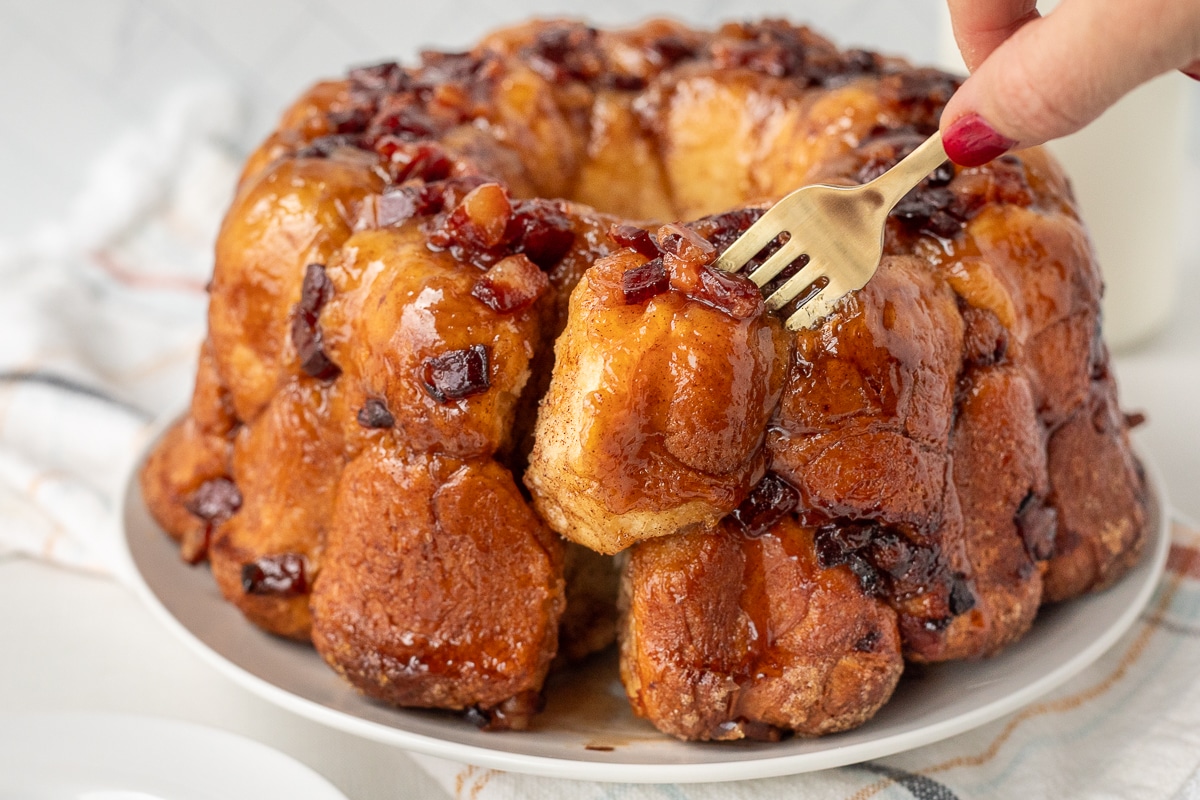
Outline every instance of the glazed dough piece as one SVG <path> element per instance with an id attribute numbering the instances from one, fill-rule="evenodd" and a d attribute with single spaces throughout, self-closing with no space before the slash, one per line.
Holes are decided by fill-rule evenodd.
<path id="1" fill-rule="evenodd" d="M 478 709 L 516 722 L 536 709 L 534 701 L 556 649 L 558 623 L 563 607 L 561 543 L 528 508 L 509 472 L 490 460 L 462 460 L 409 453 L 384 438 L 368 447 L 346 470 L 339 488 L 320 577 L 313 598 L 313 641 L 324 659 L 366 695 L 398 705 Z"/>
<path id="2" fill-rule="evenodd" d="M 953 483 L 960 509 L 965 551 L 964 578 L 970 581 L 972 607 L 954 617 L 945 630 L 932 637 L 915 626 L 906 632 L 908 640 L 922 643 L 911 648 L 913 656 L 930 662 L 992 655 L 1028 632 L 1042 600 L 1042 575 L 1053 546 L 1054 514 L 1043 505 L 1049 489 L 1046 462 L 1044 434 L 1037 418 L 1028 381 L 1019 369 L 1009 365 L 969 370 L 959 383 L 960 399 L 952 437 Z"/>
<path id="3" fill-rule="evenodd" d="M 221 385 L 216 370 L 211 341 L 206 340 L 201 349 L 193 395 L 188 414 L 170 426 L 148 458 L 141 475 L 141 490 L 148 509 L 159 525 L 181 544 L 181 554 L 190 564 L 206 559 L 213 529 L 240 508 L 242 497 L 230 478 L 232 450 L 231 436 L 238 425 L 228 393 Z"/>
<path id="4" fill-rule="evenodd" d="M 1046 577 L 1046 602 L 1062 601 L 1107 587 L 1136 563 L 1147 539 L 1145 485 L 1141 468 L 1129 449 L 1126 421 L 1116 405 L 1115 385 L 1105 370 L 1093 383 L 1086 404 L 1053 434 L 1048 448 L 1052 489 L 1051 499 L 1057 510 L 1057 532 L 1054 551 Z"/>
<path id="5" fill-rule="evenodd" d="M 319 573 L 324 540 L 343 462 L 340 431 L 329 411 L 338 401 L 330 388 L 306 376 L 289 383 L 276 393 L 262 416 L 239 431 L 234 446 L 231 475 L 243 498 L 241 508 L 216 530 L 209 555 L 213 575 L 223 595 L 257 625 L 275 634 L 307 641 L 311 624 L 308 595 Z"/>
<path id="6" fill-rule="evenodd" d="M 641 542 L 631 550 L 623 584 L 624 619 L 621 634 L 621 674 L 635 711 L 661 730 L 683 739 L 775 738 L 785 729 L 810 737 L 853 728 L 869 718 L 890 696 L 904 668 L 895 613 L 885 603 L 864 594 L 857 577 L 846 567 L 820 568 L 811 530 L 786 519 L 758 538 L 727 528 L 687 533 Z"/>
<path id="7" fill-rule="evenodd" d="M 790 376 L 768 441 L 773 470 L 797 490 L 803 501 L 798 511 L 822 527 L 818 534 L 826 564 L 849 562 L 870 590 L 890 599 L 899 613 L 907 652 L 930 645 L 907 634 L 941 629 L 971 598 L 963 547 L 963 528 L 952 486 L 948 446 L 963 345 L 963 324 L 953 292 L 914 258 L 886 255 L 871 283 L 844 301 L 837 312 L 815 329 L 796 333 Z"/>
<path id="8" fill-rule="evenodd" d="M 1022 167 L 1038 202 L 1031 207 L 1016 203 L 990 205 L 967 225 L 967 234 L 984 261 L 1007 288 L 1017 314 L 1009 347 L 1021 359 L 1045 434 L 1050 490 L 1045 500 L 1054 518 L 1033 523 L 1050 529 L 1052 555 L 1045 578 L 1044 602 L 1062 601 L 1106 586 L 1138 560 L 1144 544 L 1147 496 L 1143 477 L 1129 444 L 1128 423 L 1117 407 L 1116 387 L 1108 368 L 1108 353 L 1100 336 L 1100 277 L 1085 230 L 1079 221 L 1058 171 L 1039 150 L 1026 155 Z"/>
<path id="9" fill-rule="evenodd" d="M 529 363 L 541 336 L 539 315 L 529 308 L 511 313 L 498 313 L 471 295 L 477 283 L 485 279 L 485 272 L 444 252 L 431 252 L 419 224 L 412 220 L 402 225 L 358 232 L 346 241 L 341 257 L 327 270 L 333 297 L 321 314 L 321 328 L 326 351 L 343 372 L 338 380 L 349 407 L 357 412 L 373 402 L 388 412 L 408 449 L 445 453 L 461 457 L 486 456 L 508 448 L 516 404 L 530 376 Z M 438 388 L 440 381 L 453 381 L 474 367 L 480 384 Z M 346 416 L 348 438 L 361 438 L 364 428 L 354 415 Z M 450 391 L 439 399 L 435 393 Z"/>
<path id="10" fill-rule="evenodd" d="M 740 278 L 718 278 L 708 265 L 690 266 L 670 255 L 652 259 L 630 247 L 596 263 L 573 292 L 567 327 L 556 343 L 555 374 L 539 413 L 535 444 L 525 478 L 540 514 L 563 536 L 602 553 L 615 553 L 635 542 L 698 526 L 709 527 L 739 504 L 765 469 L 762 444 L 766 423 L 777 400 L 786 363 L 786 340 L 778 320 L 764 314 L 756 288 Z M 747 311 L 738 315 L 686 292 L 687 272 L 729 282 L 747 301 Z M 635 298 L 625 292 L 631 276 L 656 269 L 662 270 L 656 295 Z M 703 247 L 713 248 L 696 234 L 678 226 Z M 672 236 L 670 225 L 658 233 L 661 242 Z"/>
<path id="11" fill-rule="evenodd" d="M 560 625 L 557 663 L 575 663 L 606 649 L 616 641 L 618 618 L 616 603 L 623 561 L 622 557 L 606 556 L 567 540 L 564 544 L 564 562 L 563 573 L 566 590 L 566 606 Z"/>
<path id="12" fill-rule="evenodd" d="M 282 381 L 301 372 L 289 334 L 293 311 L 299 299 L 308 264 L 326 264 L 350 234 L 355 211 L 365 196 L 382 188 L 379 176 L 364 164 L 330 159 L 302 158 L 278 162 L 244 186 L 234 201 L 218 237 L 213 278 L 210 289 L 209 332 L 222 385 L 228 388 L 239 420 L 250 423 L 261 413 Z"/>

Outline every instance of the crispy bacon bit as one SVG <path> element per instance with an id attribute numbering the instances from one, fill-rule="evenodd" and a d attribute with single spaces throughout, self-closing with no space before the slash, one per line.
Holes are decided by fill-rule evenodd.
<path id="1" fill-rule="evenodd" d="M 425 184 L 409 184 L 402 187 L 384 192 L 378 200 L 377 223 L 381 227 L 398 224 L 414 216 L 425 216 L 439 213 L 447 206 L 454 207 L 466 194 L 484 182 L 477 176 L 459 176 L 438 182 Z"/>
<path id="2" fill-rule="evenodd" d="M 742 208 L 703 218 L 691 223 L 690 227 L 700 234 L 716 248 L 719 254 L 725 250 L 766 212 L 763 208 Z M 770 250 L 764 255 L 770 255 Z"/>
<path id="3" fill-rule="evenodd" d="M 181 556 L 188 564 L 197 564 L 206 558 L 214 529 L 238 511 L 242 503 L 242 497 L 236 485 L 225 476 L 204 481 L 185 501 L 185 507 L 189 512 L 203 521 L 203 525 L 186 532 L 181 542 Z"/>
<path id="4" fill-rule="evenodd" d="M 363 427 L 371 429 L 380 429 L 393 427 L 395 421 L 384 400 L 376 398 L 368 398 L 357 413 L 356 418 L 359 424 Z"/>
<path id="5" fill-rule="evenodd" d="M 407 72 L 397 62 L 384 62 L 379 64 L 351 69 L 348 74 L 352 92 L 391 93 L 397 93 L 405 90 L 410 87 L 411 81 Z"/>
<path id="6" fill-rule="evenodd" d="M 221 522 L 233 515 L 242 505 L 242 496 L 233 481 L 225 477 L 219 477 L 204 482 L 190 495 L 185 504 L 186 509 L 192 514 L 208 522 Z"/>
<path id="7" fill-rule="evenodd" d="M 389 134 L 377 138 L 374 145 L 375 149 L 386 161 L 392 181 L 398 184 L 408 180 L 419 179 L 430 182 L 443 180 L 449 176 L 454 166 L 453 159 L 439 146 L 430 142 L 411 143 Z"/>
<path id="8" fill-rule="evenodd" d="M 935 549 L 915 544 L 895 529 L 884 529 L 873 541 L 868 556 L 872 566 L 885 575 L 888 593 L 895 598 L 919 594 L 932 588 L 938 579 L 945 580 L 949 577 Z"/>
<path id="9" fill-rule="evenodd" d="M 535 41 L 526 51 L 529 65 L 543 77 L 554 83 L 564 83 L 570 79 L 590 81 L 607 73 L 603 51 L 598 46 L 598 34 L 595 29 L 581 24 L 566 24 L 547 28 L 539 33 Z"/>
<path id="10" fill-rule="evenodd" d="M 907 228 L 914 231 L 928 232 L 941 238 L 952 238 L 961 231 L 965 223 L 966 215 L 958 206 L 956 194 L 944 187 L 932 187 L 922 184 L 907 194 L 891 211 L 890 216 L 897 219 Z"/>
<path id="11" fill-rule="evenodd" d="M 515 242 L 514 252 L 523 253 L 541 269 L 548 270 L 558 264 L 573 245 L 575 236 L 571 223 L 557 202 L 544 200 L 526 200 L 516 203 L 510 232 Z"/>
<path id="12" fill-rule="evenodd" d="M 847 555 L 844 563 L 847 567 L 858 580 L 863 592 L 872 596 L 882 596 L 887 593 L 887 589 L 879 570 L 860 553 L 855 552 Z"/>
<path id="13" fill-rule="evenodd" d="M 685 226 L 673 223 L 661 227 L 657 233 L 657 247 L 664 253 L 663 260 L 667 270 L 670 287 L 696 300 L 725 312 L 737 319 L 745 319 L 760 313 L 764 305 L 760 290 L 748 280 L 711 267 L 718 254 L 718 249 L 697 231 Z M 715 234 L 721 229 L 707 220 L 701 227 Z"/>
<path id="14" fill-rule="evenodd" d="M 549 278 L 525 254 L 517 254 L 503 259 L 491 267 L 474 285 L 471 294 L 494 311 L 503 314 L 519 311 L 531 305 L 550 288 Z"/>
<path id="15" fill-rule="evenodd" d="M 323 307 L 333 297 L 333 286 L 326 274 L 324 265 L 317 263 L 311 263 L 306 266 L 306 270 L 301 289 L 301 297 L 297 310 L 304 313 L 319 314 Z"/>
<path id="16" fill-rule="evenodd" d="M 336 134 L 359 133 L 364 131 L 371 120 L 371 110 L 360 105 L 342 110 L 332 110 L 327 115 L 327 119 Z"/>
<path id="17" fill-rule="evenodd" d="M 813 536 L 819 566 L 826 569 L 845 564 L 857 576 L 864 591 L 869 594 L 897 599 L 934 591 L 945 597 L 955 591 L 954 580 L 936 548 L 915 543 L 898 530 L 867 520 L 858 521 L 840 520 L 818 527 Z M 970 589 L 959 589 L 959 598 L 947 602 L 965 605 Z"/>
<path id="18" fill-rule="evenodd" d="M 653 56 L 656 63 L 662 66 L 672 66 L 684 60 L 695 58 L 698 50 L 694 44 L 675 34 L 667 34 L 656 39 L 649 44 L 648 50 Z"/>
<path id="19" fill-rule="evenodd" d="M 648 231 L 632 225 L 624 224 L 613 224 L 610 228 L 608 234 L 611 239 L 620 246 L 630 248 L 649 259 L 657 258 L 661 253 L 659 248 Z"/>
<path id="20" fill-rule="evenodd" d="M 339 133 L 315 138 L 295 153 L 295 158 L 328 158 L 345 149 L 367 149 L 366 141 L 362 135 L 355 133 Z"/>
<path id="21" fill-rule="evenodd" d="M 471 190 L 454 209 L 443 225 L 446 236 L 470 249 L 491 249 L 503 242 L 512 214 L 512 208 L 505 189 L 498 183 L 486 183 Z"/>
<path id="22" fill-rule="evenodd" d="M 421 380 L 426 391 L 438 402 L 443 404 L 484 392 L 490 387 L 490 349 L 485 345 L 477 344 L 463 349 L 450 351 L 439 356 L 426 359 L 422 366 Z"/>
<path id="23" fill-rule="evenodd" d="M 802 75 L 806 64 L 809 48 L 797 29 L 782 23 L 767 21 L 759 24 L 743 26 L 740 32 L 744 37 L 740 41 L 730 37 L 717 39 L 712 46 L 712 54 L 715 66 L 722 70 L 742 67 L 774 77 L 790 77 Z"/>
<path id="24" fill-rule="evenodd" d="M 963 573 L 954 573 L 951 583 L 948 600 L 948 607 L 951 615 L 958 616 L 965 613 L 975 607 L 977 600 L 966 577 Z"/>
<path id="25" fill-rule="evenodd" d="M 767 20 L 760 23 L 725 27 L 709 47 L 715 66 L 724 69 L 741 67 L 775 77 L 785 77 L 799 85 L 833 85 L 843 83 L 852 77 L 866 73 L 879 73 L 884 63 L 872 54 L 861 51 L 840 52 L 828 42 L 806 29 L 777 20 Z"/>
<path id="26" fill-rule="evenodd" d="M 637 267 L 625 271 L 622 276 L 622 290 L 626 304 L 640 304 L 667 290 L 670 284 L 669 277 L 662 259 L 656 258 Z"/>
<path id="27" fill-rule="evenodd" d="M 857 639 L 854 645 L 854 649 L 859 652 L 873 652 L 882 637 L 881 631 L 876 630 L 872 630 Z"/>
<path id="28" fill-rule="evenodd" d="M 727 313 L 736 319 L 747 319 L 760 313 L 764 306 L 764 301 L 761 292 L 755 284 L 746 278 L 706 265 L 699 269 L 700 287 L 688 294 L 692 297 Z"/>
<path id="29" fill-rule="evenodd" d="M 1032 491 L 1023 498 L 1014 516 L 1014 522 L 1028 554 L 1035 561 L 1047 560 L 1053 556 L 1057 529 L 1057 510 L 1046 504 L 1043 499 L 1036 496 Z"/>
<path id="30" fill-rule="evenodd" d="M 859 522 L 833 523 L 821 526 L 817 530 L 814 536 L 814 545 L 816 549 L 818 564 L 823 570 L 844 564 L 850 554 L 867 548 L 876 534 L 881 530 L 881 526 L 871 522 Z"/>
<path id="31" fill-rule="evenodd" d="M 323 350 L 323 337 L 318 323 L 320 311 L 332 296 L 333 287 L 326 274 L 324 265 L 314 263 L 307 266 L 302 286 L 301 298 L 293 310 L 291 330 L 291 339 L 297 353 L 302 370 L 307 374 L 320 380 L 331 381 L 341 373 L 340 368 L 330 360 Z"/>
<path id="32" fill-rule="evenodd" d="M 768 472 L 736 509 L 729 514 L 729 519 L 747 535 L 753 537 L 761 536 L 795 509 L 799 502 L 799 493 L 793 486 L 775 472 Z"/>
<path id="33" fill-rule="evenodd" d="M 374 114 L 366 133 L 373 138 L 385 135 L 391 135 L 403 141 L 412 142 L 436 137 L 447 127 L 446 123 L 433 118 L 425 105 L 421 104 L 412 93 L 389 96 L 381 102 L 379 110 Z"/>
<path id="34" fill-rule="evenodd" d="M 341 368 L 329 359 L 323 348 L 323 336 L 319 326 L 302 315 L 297 315 L 292 319 L 291 338 L 299 359 L 301 369 L 313 378 L 324 381 L 333 381 L 341 374 Z"/>
<path id="35" fill-rule="evenodd" d="M 947 161 L 935 169 L 925 180 L 927 184 L 932 187 L 943 187 L 949 185 L 954 178 L 956 173 L 955 167 L 952 162 Z"/>
<path id="36" fill-rule="evenodd" d="M 659 228 L 657 234 L 658 248 L 669 256 L 691 265 L 705 265 L 710 264 L 717 259 L 717 250 L 713 245 L 693 230 L 678 223 L 670 223 Z"/>
<path id="37" fill-rule="evenodd" d="M 422 64 L 419 76 L 419 84 L 422 89 L 432 89 L 447 83 L 468 83 L 489 71 L 489 67 L 495 63 L 495 56 L 489 53 L 478 55 L 468 52 L 447 52 L 432 50 L 424 50 L 419 53 Z"/>
<path id="38" fill-rule="evenodd" d="M 305 556 L 297 553 L 283 553 L 283 554 L 264 556 L 242 567 L 241 580 L 243 591 L 247 594 L 281 597 L 295 597 L 308 593 L 309 585 Z"/>

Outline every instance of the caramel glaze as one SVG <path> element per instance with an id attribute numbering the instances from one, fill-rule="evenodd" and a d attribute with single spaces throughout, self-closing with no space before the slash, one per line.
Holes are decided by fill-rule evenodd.
<path id="1" fill-rule="evenodd" d="M 1099 277 L 1063 175 L 1038 149 L 973 169 L 941 168 L 892 213 L 880 273 L 816 330 L 786 334 L 749 281 L 713 271 L 712 260 L 776 197 L 810 180 L 859 182 L 880 173 L 934 129 L 956 79 L 863 51 L 841 51 L 811 31 L 776 21 L 726 26 L 711 34 L 660 20 L 617 33 L 564 22 L 531 23 L 491 35 L 467 54 L 424 53 L 418 67 L 380 64 L 313 87 L 249 159 L 217 244 L 209 317 L 191 409 L 150 455 L 141 479 L 148 506 L 191 562 L 209 558 L 221 592 L 269 632 L 314 641 L 322 656 L 362 692 L 395 704 L 466 709 L 486 727 L 525 727 L 555 652 L 581 656 L 612 640 L 614 563 L 572 548 L 629 552 L 622 576 L 622 675 L 636 711 L 670 734 L 691 740 L 816 735 L 861 724 L 890 696 L 904 662 L 987 656 L 1023 634 L 1041 602 L 1066 599 L 1116 580 L 1139 552 L 1145 499 L 1098 331 Z M 688 225 L 622 221 L 693 219 Z"/>
<path id="2" fill-rule="evenodd" d="M 621 642 L 621 673 L 637 713 L 654 721 L 665 732 L 686 739 L 778 738 L 782 730 L 812 736 L 853 728 L 871 716 L 890 696 L 903 669 L 895 612 L 863 593 L 857 579 L 846 569 L 823 569 L 818 562 L 811 530 L 788 518 L 754 539 L 720 527 L 653 539 L 634 549 L 623 588 L 627 619 Z"/>

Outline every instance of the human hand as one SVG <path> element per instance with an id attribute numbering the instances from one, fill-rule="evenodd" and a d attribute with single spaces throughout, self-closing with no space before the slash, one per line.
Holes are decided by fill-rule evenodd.
<path id="1" fill-rule="evenodd" d="M 985 163 L 1011 149 L 1036 145 L 1081 129 L 1133 88 L 1158 75 L 1177 68 L 1200 81 L 1200 0 L 1067 0 L 1044 18 L 1037 12 L 1035 0 L 948 0 L 955 37 L 971 75 L 946 106 L 941 125 L 946 151 L 952 160 L 967 167 Z"/>

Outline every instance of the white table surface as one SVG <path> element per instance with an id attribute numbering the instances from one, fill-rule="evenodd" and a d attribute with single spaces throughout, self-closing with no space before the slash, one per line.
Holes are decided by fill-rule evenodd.
<path id="1" fill-rule="evenodd" d="M 223 677 L 170 635 L 127 589 L 110 579 L 90 577 L 26 559 L 0 561 L 0 640 L 4 656 L 0 665 L 0 711 L 101 711 L 150 715 L 195 722 L 242 734 L 284 752 L 322 774 L 352 800 L 448 797 L 403 751 L 327 728 L 267 703 Z M 197 769 L 220 768 L 198 764 Z"/>

